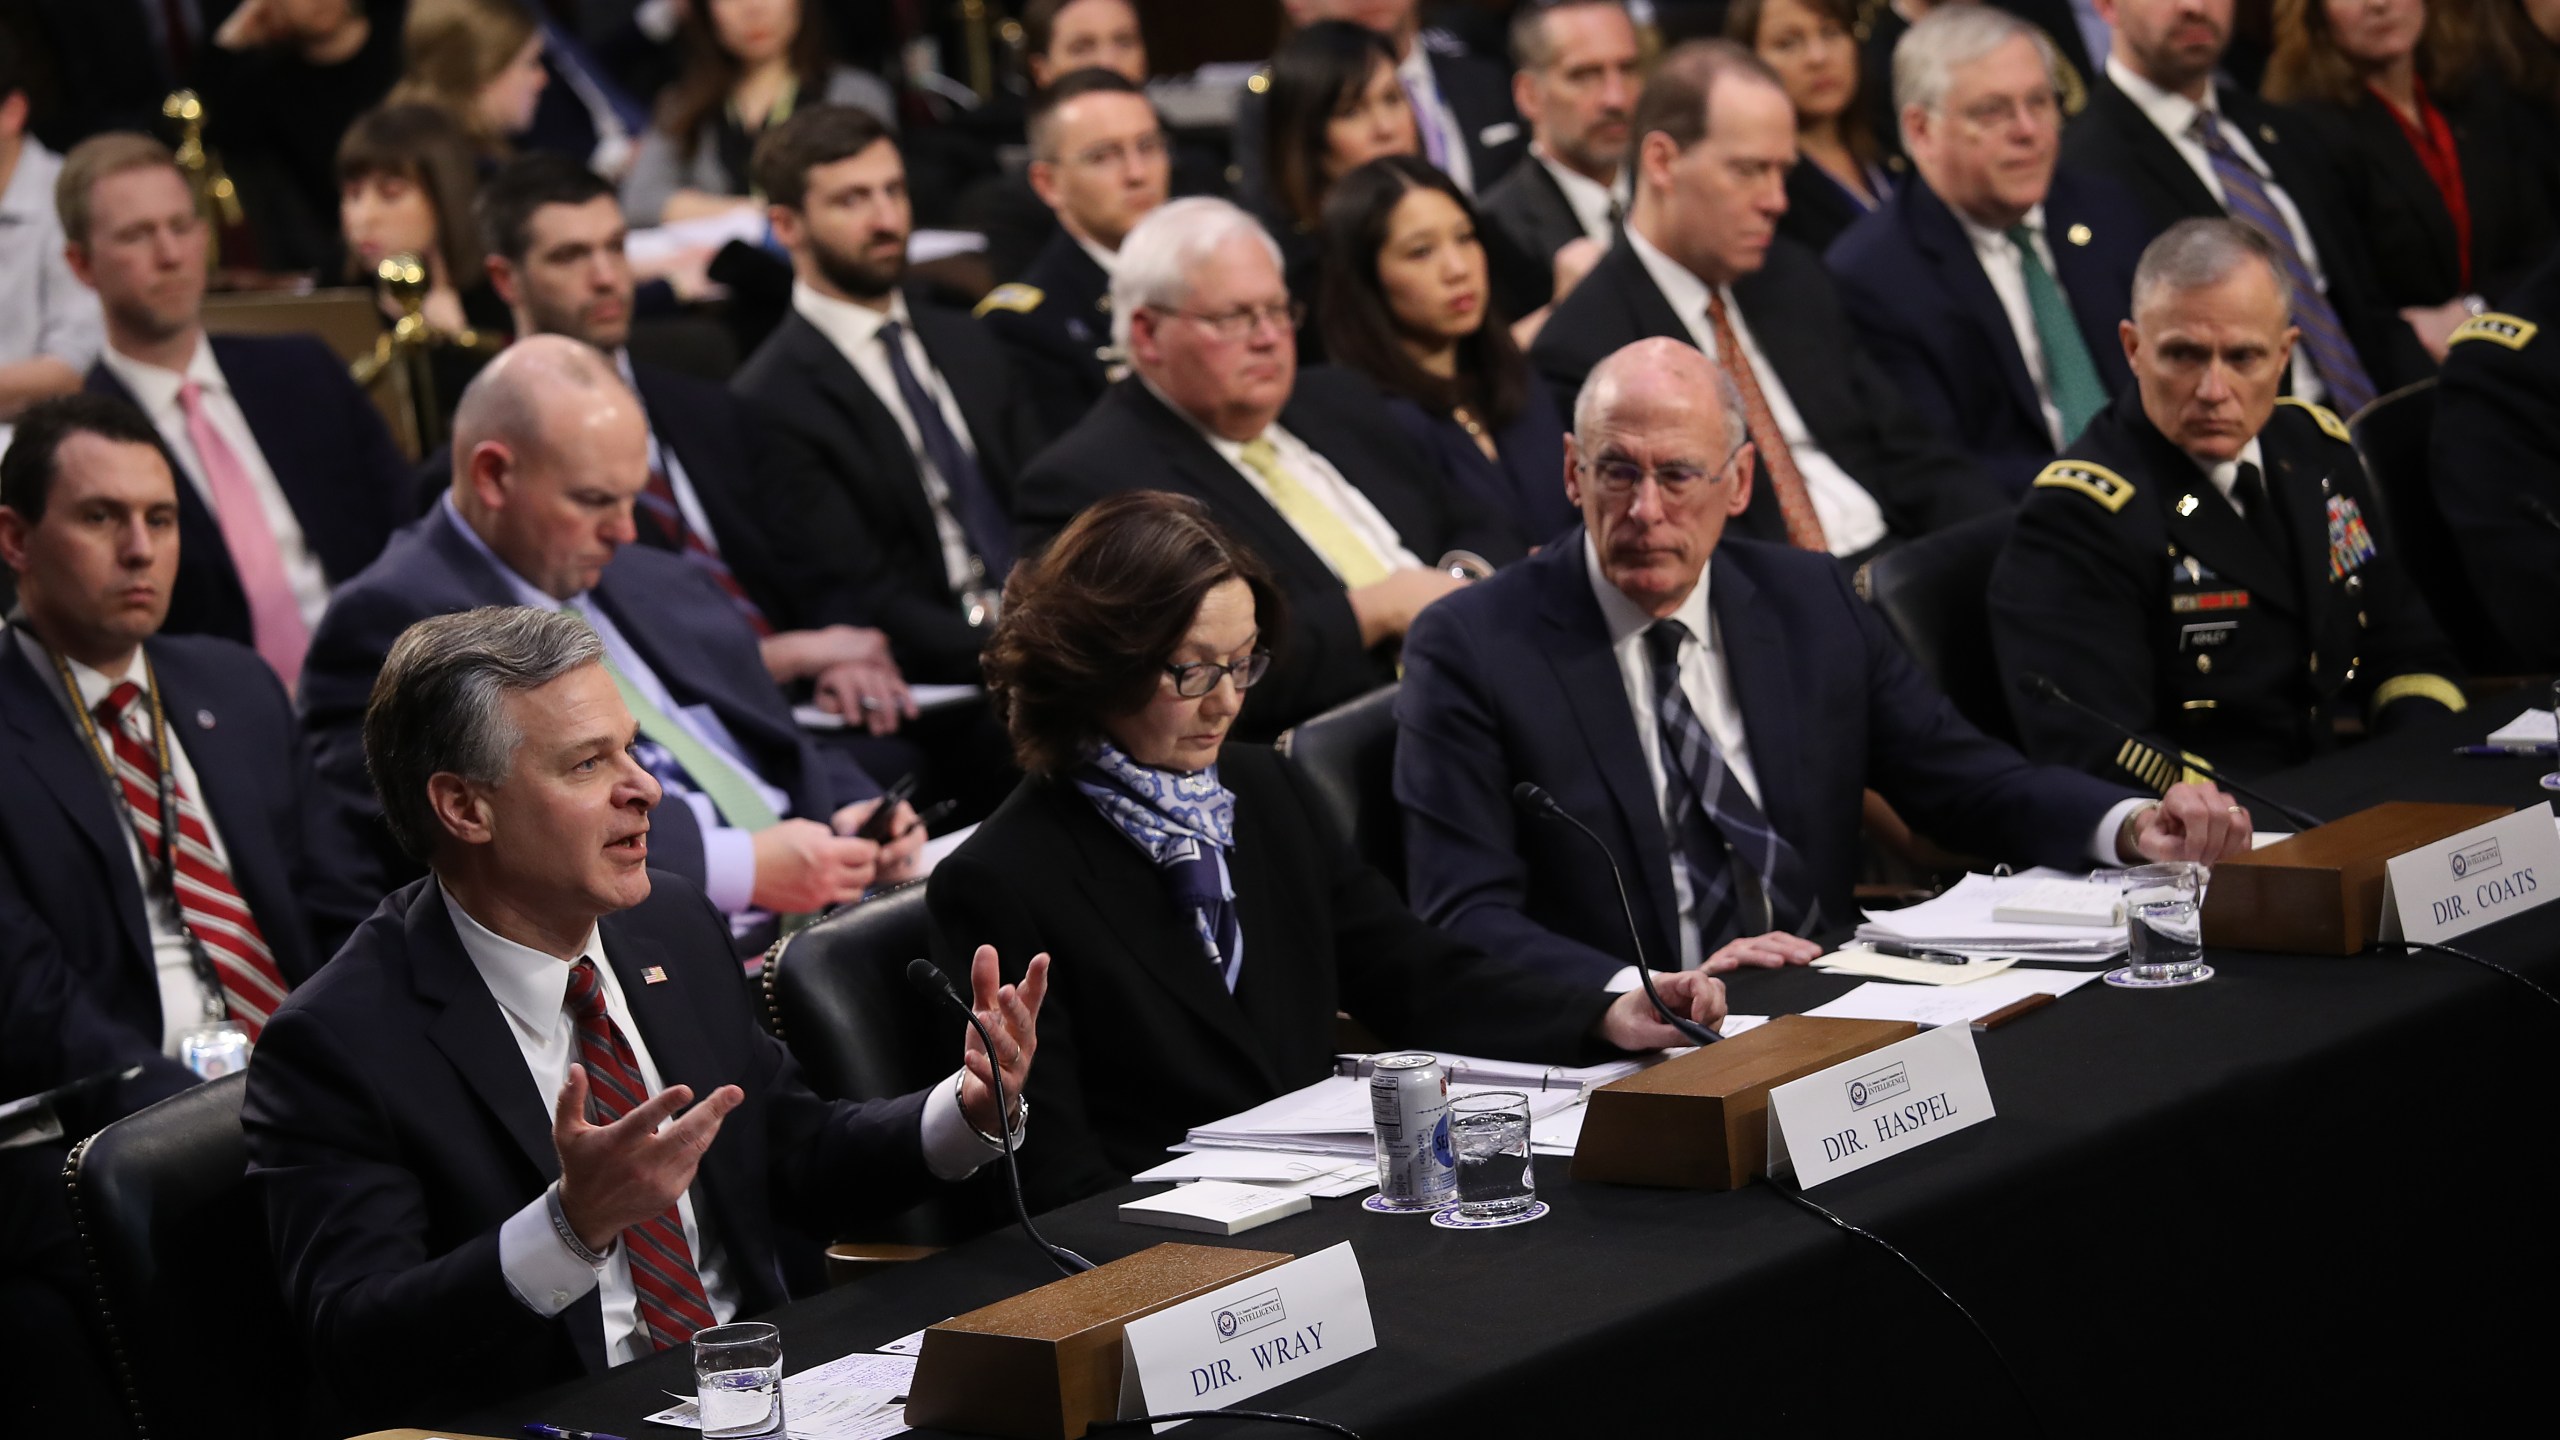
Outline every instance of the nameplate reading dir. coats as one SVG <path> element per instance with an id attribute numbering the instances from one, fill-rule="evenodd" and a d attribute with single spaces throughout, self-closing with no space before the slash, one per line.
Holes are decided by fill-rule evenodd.
<path id="1" fill-rule="evenodd" d="M 1167 1411 L 1229 1407 L 1290 1380 L 1376 1348 L 1376 1338 L 1361 1271 L 1349 1241 L 1259 1273 L 1215 1291 L 1129 1322 L 1125 1327 L 1119 1415 L 1124 1418 Z"/>
<path id="2" fill-rule="evenodd" d="M 1991 1118 L 1995 1114 L 1970 1026 L 1948 1024 L 1776 1087 L 1769 1092 L 1769 1174 L 1793 1173 L 1798 1185 L 1807 1189 Z"/>
<path id="3" fill-rule="evenodd" d="M 2383 938 L 2439 943 L 2545 903 L 2560 893 L 2560 830 L 2556 830 L 2549 804 L 2527 808 L 2412 850 L 2386 862 Z"/>

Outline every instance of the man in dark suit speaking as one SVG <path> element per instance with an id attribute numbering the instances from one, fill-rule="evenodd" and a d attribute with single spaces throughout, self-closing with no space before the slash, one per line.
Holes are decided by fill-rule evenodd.
<path id="1" fill-rule="evenodd" d="M 366 760 L 395 835 L 433 874 L 392 895 L 322 973 L 275 1014 L 252 1064 L 243 1118 L 283 1288 L 317 1374 L 362 1378 L 335 1396 L 337 1431 L 416 1422 L 685 1344 L 695 1330 L 770 1308 L 786 1298 L 778 1221 L 811 1235 L 906 1207 L 936 1180 L 960 1180 L 999 1151 L 998 1115 L 988 1058 L 973 1037 L 952 1079 L 891 1101 L 824 1103 L 807 1088 L 786 1048 L 759 1026 L 730 956 L 728 926 L 695 888 L 647 865 L 659 784 L 633 757 L 641 735 L 596 633 L 574 613 L 496 606 L 420 622 L 392 648 L 365 719 Z M 1014 1096 L 1028 1072 L 1048 966 L 1034 958 L 1020 986 L 998 986 L 995 951 L 980 948 L 971 967 L 974 1002 Z"/>
<path id="2" fill-rule="evenodd" d="M 1657 967 L 1716 970 L 1809 961 L 1820 948 L 1798 937 L 1850 923 L 1862 789 L 1872 786 L 1920 828 L 1966 852 L 2063 867 L 2148 857 L 2211 860 L 2249 846 L 2247 812 L 2210 787 L 2182 784 L 2156 800 L 2061 768 L 2036 766 L 1974 729 L 1923 677 L 1835 565 L 1785 547 L 1722 537 L 1748 503 L 1753 458 L 1711 362 L 1680 342 L 1654 339 L 1602 362 L 1578 402 L 1565 484 L 1584 515 L 1583 533 L 1425 612 L 1408 639 L 1394 789 L 1406 811 L 1411 902 L 1424 917 L 1495 954 L 1529 957 L 1616 984 L 1636 960 L 1606 860 L 1570 828 L 1517 818 L 1511 789 L 1533 781 L 1600 834 L 1625 867 L 1644 959 Z"/>

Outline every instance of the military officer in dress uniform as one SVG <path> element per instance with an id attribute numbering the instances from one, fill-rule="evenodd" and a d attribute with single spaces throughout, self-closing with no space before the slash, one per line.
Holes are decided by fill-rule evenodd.
<path id="1" fill-rule="evenodd" d="M 2453 330 L 2438 389 L 2430 460 L 2436 495 L 2487 621 L 2510 645 L 2518 672 L 2560 671 L 2560 332 L 2560 254 L 2553 255 L 2539 270 L 2501 295 L 2501 310 L 2476 315 Z"/>
<path id="2" fill-rule="evenodd" d="M 2180 221 L 2144 251 L 2133 285 L 2133 316 L 2119 331 L 2136 383 L 2034 482 L 1990 583 L 1991 630 L 2025 748 L 2032 757 L 2166 789 L 2198 758 L 2241 779 L 2283 769 L 2331 746 L 2337 712 L 2359 704 L 2375 729 L 2464 704 L 2448 643 L 2375 526 L 2375 507 L 2345 425 L 2326 408 L 2278 396 L 2294 342 L 2284 285 L 2269 243 L 2257 229 L 2221 218 Z M 2064 705 L 2021 692 L 2026 675 L 2049 676 L 2067 695 L 2146 737 L 2139 744 Z"/>
<path id="3" fill-rule="evenodd" d="M 1034 157 L 1027 175 L 1061 224 L 1022 279 L 996 287 L 974 311 L 1005 351 L 1034 406 L 1043 442 L 1057 437 L 1083 417 L 1125 367 L 1104 358 L 1113 326 L 1108 288 L 1119 243 L 1137 221 L 1166 200 L 1170 176 L 1167 142 L 1157 113 L 1139 88 L 1114 70 L 1086 69 L 1060 77 L 1036 102 L 1027 126 Z"/>

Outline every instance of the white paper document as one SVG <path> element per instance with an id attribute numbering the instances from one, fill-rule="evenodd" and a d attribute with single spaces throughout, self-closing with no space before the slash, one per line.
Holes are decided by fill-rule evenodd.
<path id="1" fill-rule="evenodd" d="M 911 1384 L 917 1360 L 910 1355 L 854 1353 L 786 1377 L 781 1383 L 787 1440 L 868 1440 L 905 1433 L 903 1398 Z M 701 1423 L 695 1401 L 687 1400 L 644 1418 L 647 1423 L 699 1430 Z"/>
<path id="2" fill-rule="evenodd" d="M 1811 967 L 1820 971 L 1931 986 L 1954 986 L 1971 984 L 2003 972 L 2016 963 L 2014 957 L 1968 958 L 1968 963 L 1956 964 L 1883 955 L 1863 948 L 1846 948 L 1814 959 Z"/>
<path id="3" fill-rule="evenodd" d="M 1976 956 L 2003 955 L 2069 963 L 2102 961 L 2125 952 L 2128 940 L 2124 928 L 2003 922 L 1993 914 L 2001 904 L 2053 879 L 2078 879 L 2058 871 L 2041 868 L 2013 876 L 1966 875 L 1943 895 L 1900 910 L 1870 911 L 1856 933 L 1860 940 L 1886 939 L 1956 951 Z"/>
<path id="4" fill-rule="evenodd" d="M 2035 994 L 2061 996 L 2097 978 L 2096 973 L 2017 968 L 1959 988 L 1921 987 L 1870 981 L 1832 1001 L 1804 1012 L 1813 1017 L 1912 1021 L 1926 1027 L 1970 1023 Z"/>
<path id="5" fill-rule="evenodd" d="M 913 684 L 908 689 L 920 715 L 980 698 L 984 692 L 982 685 L 970 683 L 948 684 Z M 843 730 L 849 722 L 842 714 L 809 704 L 794 706 L 792 712 L 795 723 L 804 729 L 824 731 Z"/>
<path id="6" fill-rule="evenodd" d="M 1631 1075 L 1685 1050 L 1673 1050 L 1580 1066 L 1545 1065 L 1538 1062 L 1490 1059 L 1438 1052 L 1393 1050 L 1378 1054 L 1432 1053 L 1440 1060 L 1453 1082 L 1517 1089 L 1586 1091 Z M 1372 1055 L 1343 1054 L 1337 1056 L 1336 1074 L 1364 1079 L 1370 1074 Z"/>
<path id="7" fill-rule="evenodd" d="M 1193 1148 L 1240 1148 L 1347 1157 L 1373 1156 L 1373 1122 L 1368 1081 L 1334 1075 L 1236 1115 L 1191 1130 L 1186 1139 Z M 1579 1101 L 1579 1090 L 1529 1091 L 1532 1122 Z M 1476 1091 L 1514 1087 L 1450 1084 L 1451 1097 Z"/>
<path id="8" fill-rule="evenodd" d="M 2555 727 L 2554 711 L 2539 706 L 2527 708 L 2513 720 L 2491 732 L 2483 743 L 2494 745 L 2560 744 L 2560 727 Z"/>

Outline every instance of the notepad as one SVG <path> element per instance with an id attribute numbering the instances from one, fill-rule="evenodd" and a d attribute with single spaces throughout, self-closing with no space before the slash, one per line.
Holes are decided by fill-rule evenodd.
<path id="1" fill-rule="evenodd" d="M 2127 921 L 2122 892 L 2114 886 L 2067 880 L 2040 880 L 2027 888 L 2001 897 L 1993 906 L 1993 918 L 2001 923 L 2120 927 Z"/>
<path id="2" fill-rule="evenodd" d="M 1118 1206 L 1121 1221 L 1216 1235 L 1233 1235 L 1311 1208 L 1310 1197 L 1260 1186 L 1215 1180 L 1203 1180 Z"/>

